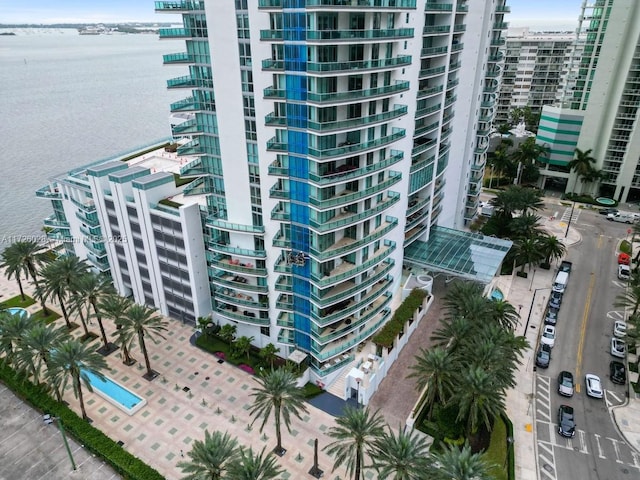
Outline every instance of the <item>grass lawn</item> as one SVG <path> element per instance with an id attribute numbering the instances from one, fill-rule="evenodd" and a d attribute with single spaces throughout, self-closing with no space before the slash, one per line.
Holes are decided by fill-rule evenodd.
<path id="1" fill-rule="evenodd" d="M 35 303 L 34 299 L 27 295 L 25 295 L 25 300 L 24 302 L 19 294 L 0 303 L 0 309 L 8 308 L 13 307 L 20 307 L 25 308 Z"/>
<path id="2" fill-rule="evenodd" d="M 44 322 L 45 324 L 49 324 L 60 318 L 62 315 L 49 308 L 48 311 L 50 315 L 44 315 L 43 310 L 40 310 L 31 315 L 30 318 L 31 320 L 40 321 Z"/>
<path id="3" fill-rule="evenodd" d="M 507 428 L 505 423 L 502 418 L 498 417 L 494 423 L 490 444 L 485 453 L 487 461 L 496 465 L 495 466 L 491 473 L 496 480 L 508 480 L 508 472 L 506 467 L 508 463 L 507 457 L 508 453 L 507 436 Z"/>

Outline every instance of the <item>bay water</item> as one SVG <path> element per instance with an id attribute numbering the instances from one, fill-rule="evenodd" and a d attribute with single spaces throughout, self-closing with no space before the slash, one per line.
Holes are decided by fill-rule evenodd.
<path id="1" fill-rule="evenodd" d="M 14 36 L 0 35 L 0 216 L 0 251 L 17 239 L 42 237 L 42 220 L 52 213 L 50 201 L 35 197 L 35 191 L 46 184 L 48 178 L 82 166 L 170 136 L 169 104 L 190 94 L 187 90 L 166 90 L 166 79 L 188 74 L 186 67 L 166 66 L 162 65 L 162 54 L 184 51 L 184 41 L 161 40 L 154 34 L 107 35 L 79 35 L 74 29 L 19 29 Z"/>

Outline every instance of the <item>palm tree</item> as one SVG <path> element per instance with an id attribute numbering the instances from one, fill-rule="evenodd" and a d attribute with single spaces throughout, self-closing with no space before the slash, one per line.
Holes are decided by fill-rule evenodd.
<path id="1" fill-rule="evenodd" d="M 234 341 L 236 337 L 237 327 L 236 325 L 228 324 L 224 324 L 221 328 L 218 334 L 220 338 L 230 344 Z"/>
<path id="2" fill-rule="evenodd" d="M 336 425 L 328 430 L 327 434 L 335 440 L 324 448 L 327 453 L 335 457 L 333 472 L 339 467 L 346 464 L 347 473 L 354 480 L 359 480 L 363 478 L 364 457 L 365 451 L 369 451 L 374 445 L 376 441 L 384 435 L 384 421 L 377 411 L 372 414 L 368 408 L 356 408 L 346 405 L 342 415 L 336 419 Z"/>
<path id="3" fill-rule="evenodd" d="M 273 370 L 274 362 L 277 357 L 277 353 L 280 352 L 280 348 L 275 347 L 271 342 L 264 347 L 260 351 L 260 356 L 264 361 L 269 363 Z"/>
<path id="4" fill-rule="evenodd" d="M 134 338 L 137 338 L 139 346 L 143 354 L 147 371 L 144 376 L 147 380 L 151 380 L 158 375 L 151 368 L 145 341 L 147 337 L 157 344 L 156 337 L 165 339 L 161 332 L 167 331 L 168 322 L 164 320 L 161 316 L 155 314 L 156 311 L 144 305 L 132 304 L 126 311 L 120 323 L 122 327 L 120 331 L 122 338 L 121 342 L 130 350 Z"/>
<path id="5" fill-rule="evenodd" d="M 420 353 L 415 357 L 416 363 L 408 367 L 412 372 L 406 378 L 416 378 L 416 387 L 420 392 L 426 388 L 425 396 L 422 399 L 428 409 L 427 418 L 431 418 L 433 410 L 435 404 L 441 402 L 445 403 L 451 393 L 452 385 L 452 377 L 455 373 L 458 367 L 452 355 L 444 348 L 440 346 L 427 349 L 420 349 Z"/>
<path id="6" fill-rule="evenodd" d="M 70 314 L 77 314 L 80 319 L 83 329 L 85 333 L 82 339 L 87 340 L 91 338 L 95 334 L 89 332 L 87 324 L 87 317 L 89 314 L 89 306 L 87 305 L 85 297 L 81 293 L 77 291 L 71 291 L 68 304 Z"/>
<path id="7" fill-rule="evenodd" d="M 615 300 L 614 305 L 616 307 L 622 307 L 626 309 L 631 309 L 632 311 L 631 315 L 634 316 L 638 313 L 638 309 L 640 308 L 640 284 L 630 283 L 628 288 L 626 289 L 624 293 L 618 295 Z"/>
<path id="8" fill-rule="evenodd" d="M 0 353 L 4 353 L 4 358 L 2 361 L 10 365 L 14 362 L 14 354 L 19 347 L 23 339 L 25 332 L 31 327 L 31 322 L 27 317 L 20 314 L 11 314 L 5 311 L 0 311 Z"/>
<path id="9" fill-rule="evenodd" d="M 130 299 L 114 294 L 103 297 L 100 301 L 98 306 L 103 315 L 112 320 L 116 326 L 116 330 L 115 334 L 117 338 L 116 343 L 119 344 L 122 349 L 122 355 L 123 363 L 128 366 L 132 365 L 136 362 L 130 355 L 126 340 L 126 337 L 121 335 L 122 329 L 122 322 L 126 315 L 127 310 L 133 305 Z"/>
<path id="10" fill-rule="evenodd" d="M 537 239 L 535 238 L 519 238 L 514 244 L 514 250 L 516 263 L 520 263 L 521 267 L 520 272 L 524 272 L 525 267 L 532 264 L 537 264 L 543 257 L 539 249 Z"/>
<path id="11" fill-rule="evenodd" d="M 254 339 L 254 337 L 241 336 L 234 342 L 232 346 L 235 354 L 239 357 L 246 354 L 248 360 L 250 357 L 251 343 Z"/>
<path id="12" fill-rule="evenodd" d="M 522 167 L 531 166 L 533 165 L 542 158 L 548 157 L 549 153 L 549 148 L 535 143 L 535 137 L 530 137 L 523 141 L 512 154 L 512 159 L 514 162 Z"/>
<path id="13" fill-rule="evenodd" d="M 444 299 L 444 305 L 447 310 L 447 318 L 459 317 L 476 318 L 486 313 L 488 306 L 482 294 L 483 289 L 481 285 L 475 282 L 463 281 L 456 281 L 449 287 Z"/>
<path id="14" fill-rule="evenodd" d="M 271 371 L 256 379 L 260 383 L 260 387 L 253 388 L 253 392 L 250 396 L 254 397 L 254 403 L 250 410 L 250 415 L 255 417 L 251 425 L 261 417 L 262 421 L 260 429 L 261 433 L 273 410 L 277 444 L 273 451 L 281 457 L 286 451 L 282 446 L 281 431 L 281 421 L 283 421 L 288 431 L 291 432 L 291 416 L 294 415 L 301 420 L 301 412 L 307 413 L 302 390 L 296 386 L 296 378 L 293 373 L 285 369 L 279 369 Z"/>
<path id="15" fill-rule="evenodd" d="M 427 478 L 435 480 L 492 480 L 495 478 L 491 472 L 495 466 L 490 464 L 483 453 L 472 453 L 470 446 L 467 444 L 461 449 L 454 445 L 445 446 L 440 452 L 431 453 L 433 460 L 429 469 Z"/>
<path id="16" fill-rule="evenodd" d="M 545 234 L 540 224 L 541 217 L 537 215 L 529 213 L 527 213 L 512 219 L 509 225 L 510 235 L 511 238 L 534 237 L 540 237 Z"/>
<path id="17" fill-rule="evenodd" d="M 26 298 L 23 288 L 21 278 L 24 274 L 26 279 L 29 272 L 25 271 L 24 265 L 17 249 L 12 247 L 13 245 L 6 248 L 1 254 L 2 263 L 0 264 L 0 268 L 4 269 L 4 274 L 8 280 L 15 278 L 19 287 L 21 298 L 23 302 L 27 299 Z"/>
<path id="18" fill-rule="evenodd" d="M 200 480 L 204 479 L 217 480 L 221 480 L 228 477 L 224 475 L 229 465 L 236 460 L 239 454 L 239 449 L 237 440 L 229 435 L 227 432 L 223 433 L 216 431 L 212 434 L 206 429 L 204 441 L 194 440 L 192 449 L 186 454 L 191 460 L 178 462 L 177 467 L 181 469 L 184 475 L 183 480 Z"/>
<path id="19" fill-rule="evenodd" d="M 460 316 L 451 319 L 447 319 L 441 322 L 441 326 L 433 332 L 430 338 L 434 346 L 439 346 L 445 348 L 451 352 L 455 352 L 467 339 L 469 335 L 471 335 L 474 329 L 474 326 L 469 318 Z"/>
<path id="20" fill-rule="evenodd" d="M 503 413 L 505 409 L 504 391 L 500 388 L 496 388 L 495 377 L 488 372 L 481 366 L 471 366 L 461 374 L 451 401 L 458 406 L 458 414 L 457 421 L 467 421 L 467 439 L 475 434 L 482 424 L 490 431 L 495 417 Z"/>
<path id="21" fill-rule="evenodd" d="M 93 391 L 88 374 L 92 374 L 103 380 L 105 378 L 101 371 L 108 368 L 104 358 L 93 350 L 91 346 L 76 339 L 67 339 L 50 352 L 47 375 L 53 385 L 63 391 L 70 380 L 71 381 L 74 394 L 79 401 L 83 419 L 88 420 L 84 404 L 82 384 L 91 392 Z"/>
<path id="22" fill-rule="evenodd" d="M 576 193 L 575 191 L 578 179 L 589 175 L 593 168 L 592 164 L 596 164 L 596 159 L 591 156 L 592 148 L 585 151 L 575 147 L 574 157 L 567 165 L 570 172 L 573 171 L 576 175 L 576 177 L 572 193 Z"/>
<path id="23" fill-rule="evenodd" d="M 70 322 L 68 312 L 66 306 L 66 300 L 71 293 L 72 286 L 72 282 L 86 273 L 88 268 L 86 264 L 77 257 L 69 255 L 65 255 L 60 257 L 44 266 L 40 272 L 42 279 L 40 295 L 46 300 L 54 298 L 58 301 L 64 318 L 68 328 L 72 330 L 73 326 Z"/>
<path id="24" fill-rule="evenodd" d="M 513 330 L 520 320 L 518 312 L 516 312 L 515 307 L 510 303 L 504 300 L 492 300 L 490 305 L 491 309 L 491 318 L 503 329 Z"/>
<path id="25" fill-rule="evenodd" d="M 544 258 L 544 263 L 548 265 L 554 260 L 558 260 L 564 257 L 566 253 L 566 246 L 554 235 L 545 234 L 538 237 L 538 246 Z"/>
<path id="26" fill-rule="evenodd" d="M 93 308 L 93 315 L 98 323 L 103 343 L 103 347 L 99 351 L 105 355 L 107 355 L 115 351 L 117 347 L 109 343 L 106 334 L 98 305 L 101 300 L 107 296 L 115 293 L 111 279 L 104 275 L 98 275 L 94 273 L 88 273 L 77 278 L 73 284 L 73 288 L 85 301 L 89 305 Z"/>
<path id="27" fill-rule="evenodd" d="M 276 463 L 275 457 L 270 452 L 265 456 L 265 446 L 259 454 L 255 454 L 250 446 L 248 450 L 241 448 L 239 457 L 229 464 L 227 477 L 224 477 L 228 480 L 272 480 L 277 478 L 284 472 Z"/>
<path id="28" fill-rule="evenodd" d="M 379 478 L 398 480 L 422 480 L 429 466 L 429 450 L 430 446 L 425 435 L 399 427 L 397 435 L 390 428 L 379 438 L 375 439 L 370 455 L 373 460 L 371 465 L 377 472 Z"/>
<path id="29" fill-rule="evenodd" d="M 39 383 L 42 370 L 43 367 L 48 365 L 49 358 L 51 350 L 57 348 L 58 345 L 68 338 L 68 334 L 63 327 L 59 328 L 52 324 L 48 325 L 38 322 L 30 325 L 32 326 L 22 334 L 22 340 L 16 353 L 16 366 L 21 370 L 32 376 L 35 383 Z"/>
<path id="30" fill-rule="evenodd" d="M 39 286 L 37 269 L 44 261 L 43 248 L 33 241 L 18 241 L 6 248 L 10 250 L 9 257 L 18 265 L 22 265 L 22 271 L 28 272 L 34 284 L 37 293 L 39 290 Z M 49 315 L 44 299 L 40 296 L 41 307 L 44 315 Z"/>

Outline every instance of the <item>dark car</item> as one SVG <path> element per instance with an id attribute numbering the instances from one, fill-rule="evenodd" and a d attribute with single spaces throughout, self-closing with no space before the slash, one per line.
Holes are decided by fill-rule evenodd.
<path id="1" fill-rule="evenodd" d="M 558 432 L 561 436 L 570 438 L 574 437 L 576 424 L 575 426 L 574 412 L 573 408 L 567 405 L 560 405 L 558 412 Z"/>
<path id="2" fill-rule="evenodd" d="M 552 292 L 549 299 L 549 306 L 555 308 L 559 309 L 561 305 L 562 301 L 563 293 L 559 292 L 552 291 Z"/>
<path id="3" fill-rule="evenodd" d="M 618 209 L 614 208 L 603 208 L 598 211 L 598 213 L 601 215 L 605 215 L 614 214 L 618 213 Z"/>
<path id="4" fill-rule="evenodd" d="M 544 368 L 548 368 L 550 363 L 551 357 L 551 347 L 548 345 L 542 344 L 539 349 L 537 353 L 535 363 L 537 367 Z"/>
<path id="5" fill-rule="evenodd" d="M 544 324 L 551 325 L 555 326 L 557 322 L 559 309 L 549 306 L 547 309 L 544 320 Z"/>
<path id="6" fill-rule="evenodd" d="M 626 371 L 625 367 L 623 363 L 618 361 L 610 361 L 610 378 L 613 383 L 620 384 L 626 384 Z"/>

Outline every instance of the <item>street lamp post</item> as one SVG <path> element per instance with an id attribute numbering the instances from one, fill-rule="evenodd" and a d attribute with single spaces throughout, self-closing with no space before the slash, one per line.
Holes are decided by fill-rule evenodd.
<path id="1" fill-rule="evenodd" d="M 61 419 L 58 417 L 54 417 L 49 414 L 45 414 L 43 417 L 44 424 L 50 424 L 55 421 L 61 434 L 65 448 L 69 457 L 73 471 L 77 470 L 77 469 L 71 450 L 69 446 L 64 428 Z"/>
<path id="2" fill-rule="evenodd" d="M 360 405 L 359 390 L 359 388 L 361 380 L 360 378 L 356 378 L 357 390 L 357 397 L 356 395 L 357 406 L 359 409 Z"/>
<path id="3" fill-rule="evenodd" d="M 565 233 L 564 239 L 565 238 L 566 238 L 568 234 L 572 219 L 574 211 L 575 205 L 575 201 L 573 201 L 569 219 Z"/>
<path id="4" fill-rule="evenodd" d="M 533 310 L 536 296 L 537 292 L 543 290 L 548 290 L 549 288 L 550 287 L 546 287 L 544 288 L 538 288 L 534 290 L 534 292 L 528 316 L 525 326 L 524 333 L 523 335 L 526 336 L 528 329 Z"/>

